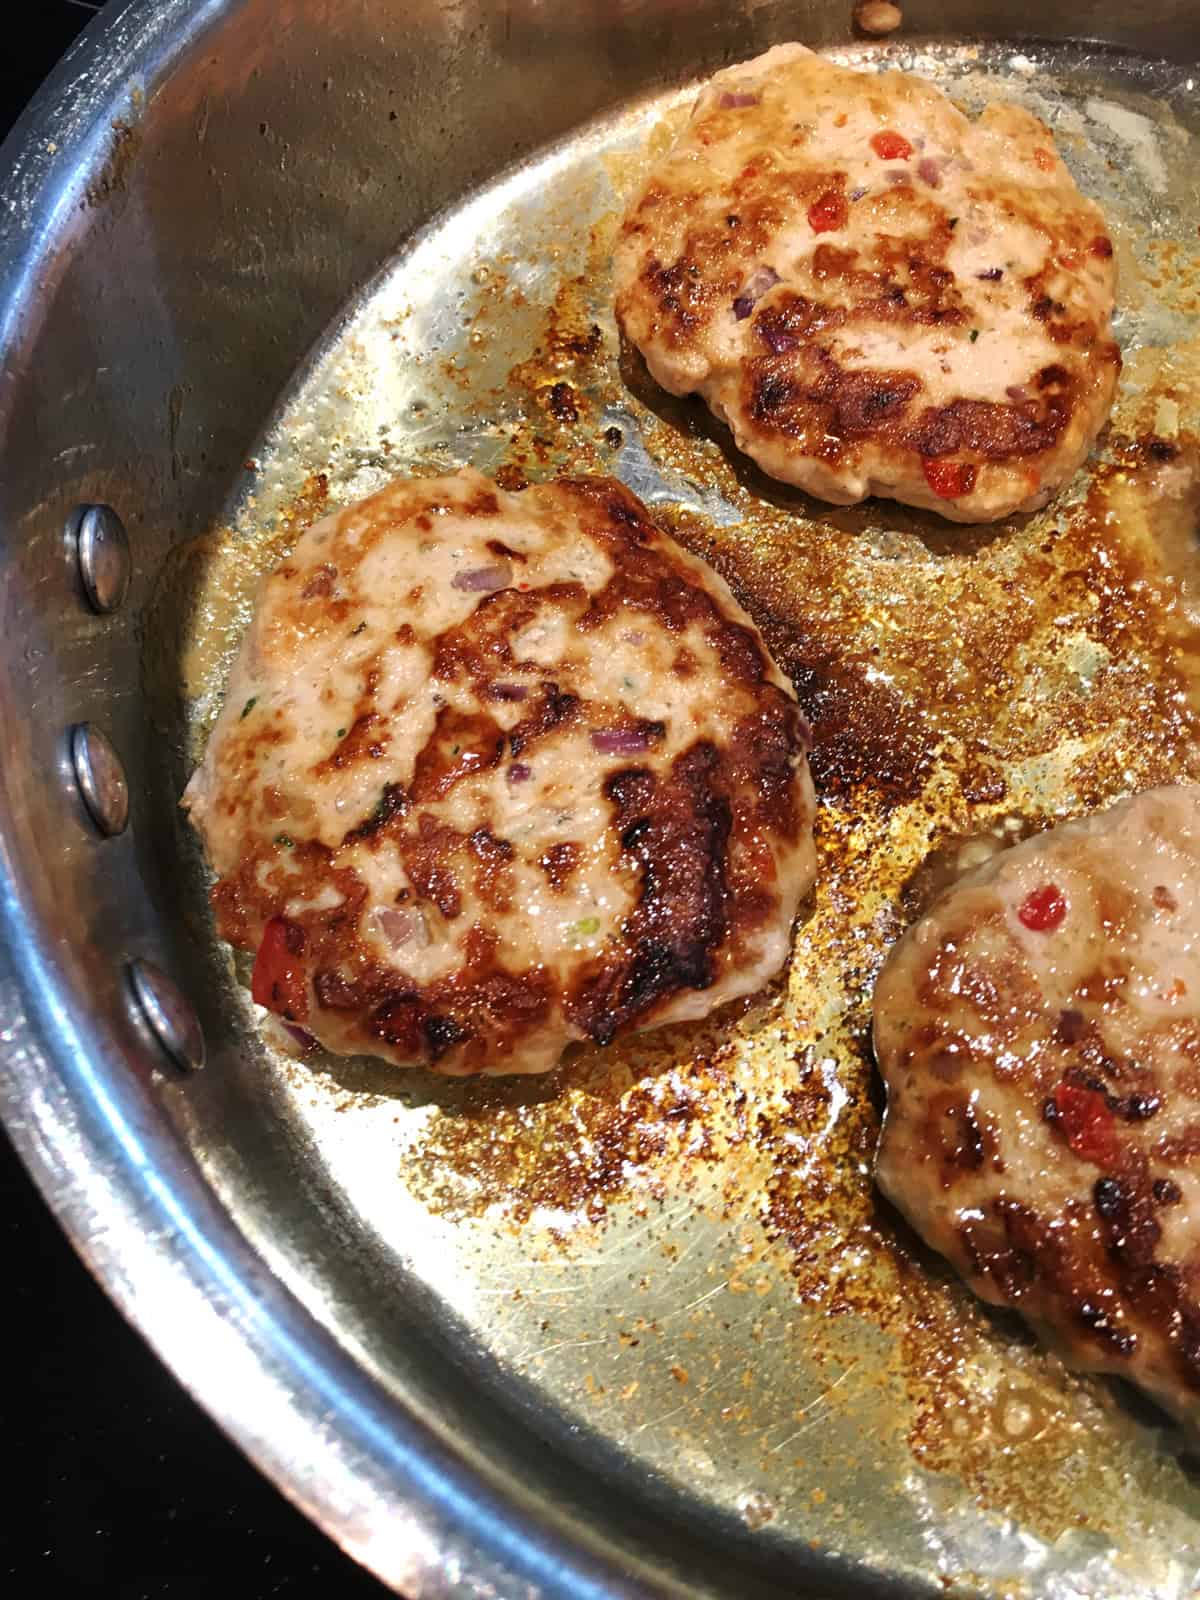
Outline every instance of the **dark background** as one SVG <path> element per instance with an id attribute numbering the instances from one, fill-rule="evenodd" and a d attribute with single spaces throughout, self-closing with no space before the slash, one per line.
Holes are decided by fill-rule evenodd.
<path id="1" fill-rule="evenodd" d="M 260 1600 L 322 1592 L 332 1600 L 381 1600 L 387 1591 L 345 1558 L 275 1492 L 213 1426 L 110 1305 L 68 1246 L 4 1137 L 0 1133 L 0 1238 L 3 1242 L 9 1354 L 0 1409 L 0 1446 L 10 1480 L 0 1510 L 0 1590 L 18 1600 L 31 1596 L 101 1595 L 116 1600 Z M 71 41 L 103 7 L 83 0 L 25 0 L 0 59 L 0 136 L 5 132 Z"/>

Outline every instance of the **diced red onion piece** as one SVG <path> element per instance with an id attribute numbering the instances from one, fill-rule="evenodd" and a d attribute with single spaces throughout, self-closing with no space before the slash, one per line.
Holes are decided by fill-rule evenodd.
<path id="1" fill-rule="evenodd" d="M 908 182 L 910 178 L 910 174 L 907 168 L 889 168 L 885 170 L 884 175 L 888 182 L 894 185 Z"/>
<path id="2" fill-rule="evenodd" d="M 389 907 L 383 907 L 376 910 L 376 917 L 381 929 L 393 948 L 400 949 L 412 943 L 422 947 L 427 941 L 427 930 L 420 910 Z"/>
<path id="3" fill-rule="evenodd" d="M 645 632 L 639 629 L 629 629 L 622 632 L 621 637 L 622 641 L 634 645 L 639 645 L 645 642 L 646 638 Z"/>
<path id="4" fill-rule="evenodd" d="M 315 1046 L 316 1040 L 310 1033 L 296 1025 L 280 1020 L 279 1025 L 292 1040 L 303 1049 L 307 1051 Z"/>
<path id="5" fill-rule="evenodd" d="M 594 731 L 591 735 L 591 744 L 599 753 L 611 755 L 631 755 L 645 752 L 650 746 L 650 737 L 647 732 L 635 729 L 609 729 Z"/>
<path id="6" fill-rule="evenodd" d="M 743 320 L 748 317 L 755 303 L 771 288 L 780 281 L 779 275 L 769 266 L 761 266 L 751 276 L 742 292 L 733 302 L 734 315 L 737 320 Z"/>
<path id="7" fill-rule="evenodd" d="M 510 765 L 507 771 L 507 778 L 510 783 L 519 783 L 527 781 L 532 775 L 531 768 L 524 763 L 516 762 Z"/>
<path id="8" fill-rule="evenodd" d="M 509 702 L 517 702 L 526 699 L 529 691 L 525 685 L 507 682 L 493 682 L 488 686 L 487 695 L 490 700 Z"/>
<path id="9" fill-rule="evenodd" d="M 734 108 L 742 108 L 759 104 L 759 97 L 756 93 L 746 92 L 727 92 L 722 93 L 719 103 L 720 107 L 725 109 Z"/>
<path id="10" fill-rule="evenodd" d="M 933 188 L 941 187 L 941 164 L 932 157 L 925 157 L 918 163 L 918 173 L 921 179 Z"/>
<path id="11" fill-rule="evenodd" d="M 764 324 L 760 321 L 756 330 L 763 341 L 773 353 L 779 354 L 797 349 L 800 344 L 799 338 L 783 329 Z"/>
<path id="12" fill-rule="evenodd" d="M 512 569 L 509 563 L 505 562 L 457 573 L 452 582 L 452 587 L 458 590 L 468 592 L 492 592 L 506 587 L 512 582 Z"/>
<path id="13" fill-rule="evenodd" d="M 984 281 L 999 281 L 1003 276 L 1003 269 L 999 267 L 994 267 L 982 272 L 976 274 L 977 279 Z"/>
<path id="14" fill-rule="evenodd" d="M 865 196 L 868 189 L 864 186 L 859 186 L 849 192 L 848 199 L 852 202 L 859 200 Z"/>
<path id="15" fill-rule="evenodd" d="M 1011 385 L 1006 388 L 1006 395 L 1012 400 L 1016 402 L 1026 401 L 1032 397 L 1028 388 L 1022 385 Z"/>

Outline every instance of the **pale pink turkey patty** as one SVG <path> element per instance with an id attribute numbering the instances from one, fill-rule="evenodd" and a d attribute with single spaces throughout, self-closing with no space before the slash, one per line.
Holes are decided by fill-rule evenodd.
<path id="1" fill-rule="evenodd" d="M 877 1167 L 878 1183 L 932 1246 L 949 1258 L 980 1296 L 1023 1312 L 1075 1365 L 1125 1376 L 1193 1423 L 1200 1410 L 1200 786 L 1153 789 L 1081 822 L 1066 823 L 1006 851 L 956 884 L 895 947 L 875 990 L 875 1044 L 889 1096 Z"/>
<path id="2" fill-rule="evenodd" d="M 339 1053 L 364 1052 L 453 1073 L 545 1071 L 573 1039 L 606 1042 L 634 1030 L 695 1017 L 761 986 L 786 960 L 795 908 L 814 875 L 806 728 L 789 685 L 721 578 L 659 531 L 636 498 L 611 479 L 577 479 L 507 494 L 471 470 L 447 478 L 404 481 L 313 526 L 263 586 L 207 754 L 183 797 L 219 878 L 213 895 L 219 933 L 256 956 L 253 997 Z"/>
<path id="3" fill-rule="evenodd" d="M 714 76 L 672 149 L 654 165 L 626 213 L 615 256 L 616 317 L 658 383 L 676 395 L 698 392 L 765 472 L 837 504 L 883 495 L 969 523 L 1042 506 L 1077 470 L 1108 415 L 1121 362 L 1110 330 L 1117 270 L 1099 207 L 1079 193 L 1044 124 L 1014 105 L 991 104 L 973 123 L 934 85 L 899 71 L 858 71 L 836 66 L 798 45 L 784 45 Z"/>

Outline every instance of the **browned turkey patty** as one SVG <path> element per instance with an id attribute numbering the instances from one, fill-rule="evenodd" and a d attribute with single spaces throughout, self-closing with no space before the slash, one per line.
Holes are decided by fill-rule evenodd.
<path id="1" fill-rule="evenodd" d="M 889 1095 L 877 1166 L 878 1183 L 931 1245 L 949 1258 L 981 1297 L 1022 1311 L 1075 1365 L 1128 1377 L 1193 1426 L 1200 1413 L 1200 786 L 1153 790 L 1082 822 L 1061 825 L 998 856 L 960 881 L 897 943 L 875 990 L 875 1046 Z"/>
<path id="2" fill-rule="evenodd" d="M 931 508 L 956 521 L 981 522 L 1041 506 L 1074 474 L 1108 416 L 1121 361 L 1110 331 L 1117 271 L 1103 215 L 1078 191 L 1043 124 L 1017 106 L 992 104 L 972 123 L 934 85 L 898 71 L 866 72 L 838 67 L 796 44 L 720 72 L 705 88 L 676 144 L 652 169 L 627 211 L 615 256 L 616 317 L 659 383 L 675 395 L 697 391 L 764 471 L 838 504 L 875 494 Z"/>
<path id="3" fill-rule="evenodd" d="M 659 531 L 635 496 L 610 479 L 564 481 L 509 495 L 470 470 L 447 478 L 404 481 L 313 526 L 262 587 L 220 719 L 184 798 L 219 878 L 213 896 L 220 935 L 256 955 L 253 997 L 331 1048 L 454 1073 L 545 1071 L 573 1039 L 604 1044 L 633 1030 L 696 1017 L 761 986 L 786 960 L 796 907 L 814 874 L 806 727 L 789 686 L 721 578 Z"/>

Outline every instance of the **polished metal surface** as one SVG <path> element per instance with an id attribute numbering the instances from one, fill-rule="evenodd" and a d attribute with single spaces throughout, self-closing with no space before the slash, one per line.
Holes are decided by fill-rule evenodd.
<path id="1" fill-rule="evenodd" d="M 104 505 L 87 505 L 79 508 L 72 521 L 78 552 L 79 573 L 85 596 L 92 609 L 99 614 L 109 614 L 119 609 L 127 594 L 131 573 L 131 552 L 127 533 L 119 517 L 111 507 Z"/>
<path id="2" fill-rule="evenodd" d="M 101 833 L 109 837 L 121 834 L 128 824 L 129 810 L 128 786 L 120 759 L 106 735 L 97 726 L 82 722 L 71 729 L 69 737 L 71 763 L 77 788 L 91 820 Z"/>
<path id="3" fill-rule="evenodd" d="M 113 1297 L 231 1435 L 331 1536 L 401 1593 L 422 1597 L 739 1596 L 873 1592 L 1181 1596 L 1196 1586 L 1196 1491 L 1146 1419 L 1128 1414 L 977 1313 L 931 1262 L 899 1282 L 951 1334 L 937 1358 L 980 1448 L 905 1453 L 913 1355 L 855 1307 L 851 1288 L 877 1268 L 874 1235 L 841 1257 L 842 1289 L 802 1276 L 796 1250 L 765 1229 L 780 1184 L 828 1183 L 803 1137 L 754 1126 L 726 1162 L 743 1096 L 766 1108 L 803 1073 L 812 1117 L 835 1121 L 869 1076 L 845 1051 L 844 997 L 798 1034 L 797 987 L 745 1016 L 702 1064 L 670 1053 L 579 1064 L 574 1079 L 480 1092 L 382 1073 L 368 1063 L 292 1062 L 259 1034 L 228 953 L 212 941 L 204 875 L 176 802 L 260 571 L 314 506 L 411 466 L 500 461 L 515 439 L 530 441 L 530 471 L 604 459 L 734 569 L 775 540 L 713 441 L 673 459 L 679 422 L 623 383 L 605 321 L 603 228 L 642 147 L 704 72 L 788 37 L 836 49 L 851 41 L 850 4 L 645 0 L 601 8 L 580 0 L 133 0 L 76 47 L 5 147 L 0 242 L 0 1112 L 50 1204 Z M 886 46 L 974 95 L 1005 87 L 1049 109 L 1068 154 L 1146 236 L 1123 331 L 1135 384 L 1146 376 L 1142 347 L 1187 351 L 1197 316 L 1184 291 L 1167 304 L 1168 249 L 1195 250 L 1195 5 L 1074 0 L 1034 22 L 1017 0 L 919 0 Z M 62 728 L 102 724 L 126 760 L 132 827 L 98 848 L 62 775 Z M 119 506 L 139 556 L 124 606 L 105 617 L 79 605 L 71 515 L 79 505 Z M 120 962 L 133 952 L 183 984 L 208 1044 L 208 1071 L 168 1073 Z M 594 310 L 602 339 L 579 441 L 549 437 L 537 394 Z M 896 529 L 866 529 L 863 583 L 914 556 Z M 671 1144 L 683 1089 L 714 1107 L 709 1146 Z M 869 1150 L 846 1148 L 839 1175 L 869 1205 Z M 1028 1421 L 1043 1401 L 1066 1419 L 1045 1437 Z M 1020 593 L 997 545 L 997 592 Z M 865 861 L 889 848 L 882 830 L 861 837 Z M 1136 761 L 1168 760 L 1167 745 L 1147 740 Z M 930 572 L 959 570 L 929 547 Z"/>
<path id="4" fill-rule="evenodd" d="M 139 958 L 130 962 L 127 970 L 131 999 L 139 1015 L 164 1051 L 177 1066 L 189 1070 L 199 1070 L 204 1066 L 206 1053 L 203 1033 L 193 1007 L 176 982 L 152 962 Z"/>

